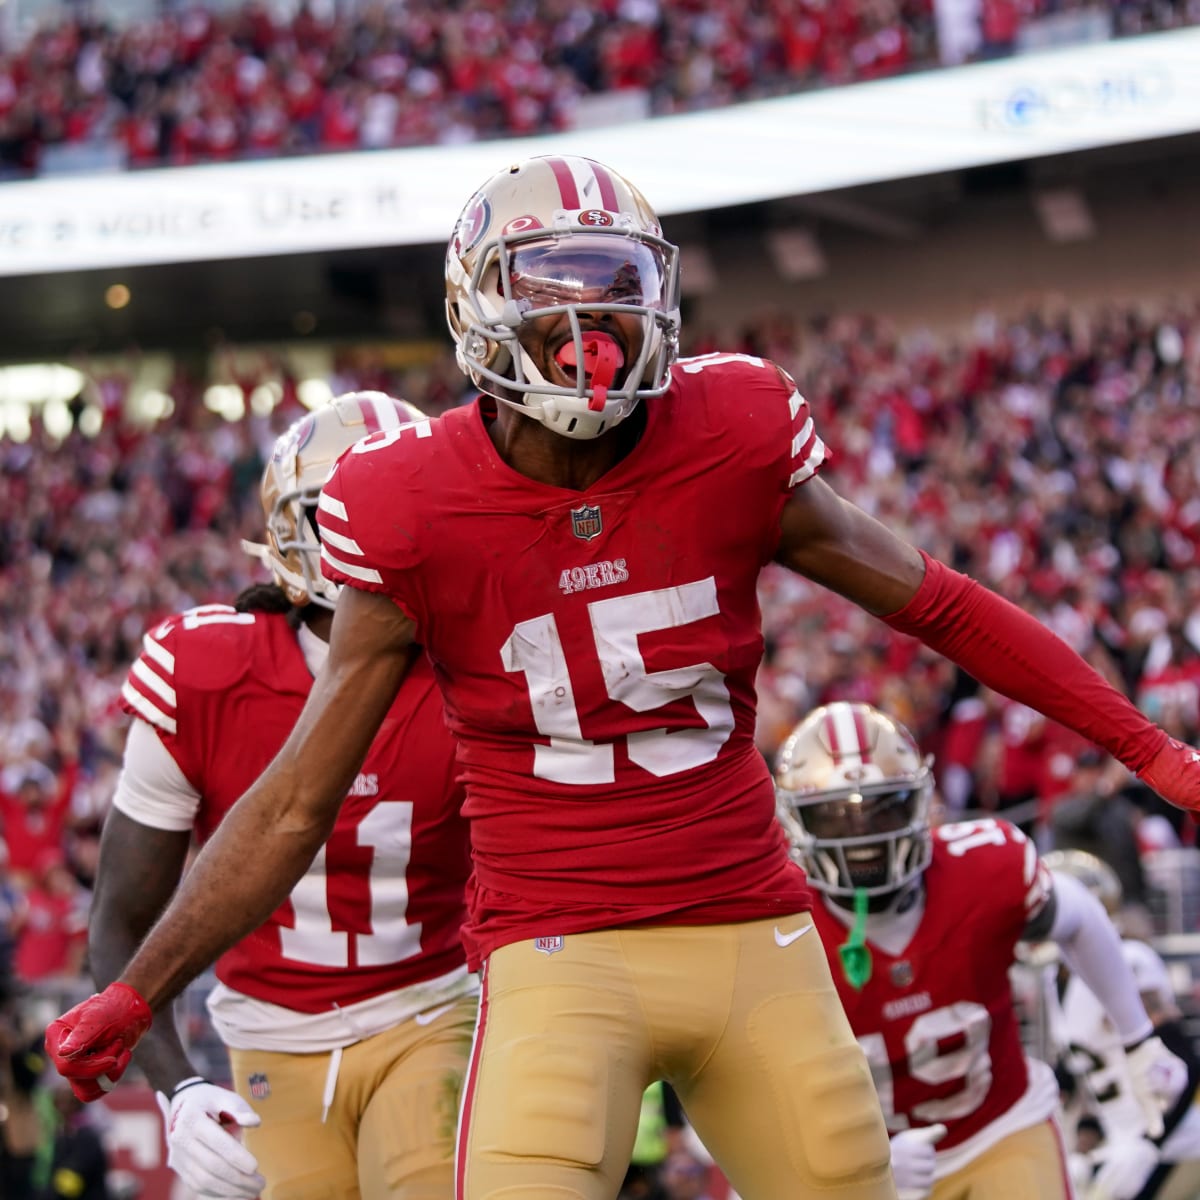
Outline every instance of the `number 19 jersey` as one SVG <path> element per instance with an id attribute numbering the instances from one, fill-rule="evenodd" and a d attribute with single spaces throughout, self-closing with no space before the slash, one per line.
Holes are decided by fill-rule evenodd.
<path id="1" fill-rule="evenodd" d="M 334 581 L 386 594 L 415 620 L 444 695 L 465 778 L 476 878 L 467 940 L 476 960 L 512 940 L 641 923 L 701 924 L 753 919 L 807 909 L 811 902 L 801 869 L 791 863 L 775 815 L 771 774 L 753 743 L 756 674 L 763 648 L 755 584 L 778 544 L 781 510 L 791 490 L 815 474 L 826 452 L 794 383 L 773 364 L 744 356 L 718 355 L 676 363 L 668 392 L 647 402 L 644 434 L 629 455 L 583 492 L 531 481 L 504 463 L 488 435 L 489 400 L 366 440 L 344 455 L 322 494 L 323 570 Z"/>

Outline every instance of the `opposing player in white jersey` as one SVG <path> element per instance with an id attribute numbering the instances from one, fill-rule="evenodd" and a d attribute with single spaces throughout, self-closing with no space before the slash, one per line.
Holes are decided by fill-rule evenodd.
<path id="1" fill-rule="evenodd" d="M 203 1196 L 307 1200 L 447 1200 L 453 1193 L 452 1165 L 456 1109 L 475 1016 L 477 985 L 466 969 L 460 936 L 469 854 L 452 742 L 430 668 L 422 657 L 412 668 L 360 770 L 346 782 L 347 799 L 313 865 L 270 919 L 220 958 L 209 1007 L 215 1028 L 229 1048 L 235 1094 L 197 1076 L 170 1021 L 158 1022 L 139 1050 L 139 1062 L 161 1097 L 172 1167 Z M 170 617 L 148 633 L 122 692 L 133 719 L 113 810 L 105 826 L 90 936 L 92 971 L 101 987 L 116 977 L 180 881 L 192 835 L 204 842 L 277 751 L 294 725 L 325 655 L 337 588 L 321 578 L 314 512 L 322 485 L 339 455 L 364 436 L 421 417 L 418 411 L 381 393 L 352 393 L 305 417 L 278 439 L 263 479 L 267 545 L 246 547 L 267 563 L 276 582 L 248 588 L 234 606 L 210 605 Z M 245 1146 L 225 1126 L 245 1126 Z"/>
<path id="2" fill-rule="evenodd" d="M 1064 1200 L 1071 1195 L 1056 1114 L 1059 1090 L 1051 1067 L 1024 1056 L 1008 976 L 1018 940 L 1052 938 L 1082 977 L 1090 981 L 1130 1054 L 1137 1126 L 1158 1126 L 1183 1085 L 1186 1069 L 1157 1039 L 1130 970 L 1122 969 L 1118 935 L 1098 901 L 1076 880 L 1052 878 L 1021 831 L 1001 820 L 968 821 L 930 828 L 931 768 L 905 727 L 866 704 L 839 702 L 816 709 L 797 726 L 780 750 L 776 774 L 780 817 L 821 901 L 812 910 L 852 1027 L 871 1065 L 892 1137 L 892 1166 L 901 1200 Z"/>
<path id="3" fill-rule="evenodd" d="M 1188 1085 L 1165 1116 L 1161 1132 L 1152 1136 L 1140 1131 L 1138 1097 L 1120 1037 L 1097 995 L 1077 973 L 1069 976 L 1059 1004 L 1051 1003 L 1053 1042 L 1077 1085 L 1079 1107 L 1099 1118 L 1106 1141 L 1093 1155 L 1096 1163 L 1084 1194 L 1087 1200 L 1190 1200 L 1200 1194 L 1200 1109 L 1196 1103 L 1200 1065 L 1178 1007 L 1167 967 L 1156 951 L 1143 940 L 1124 938 L 1120 946 L 1159 1038 L 1189 1066 Z M 1080 881 L 1100 899 L 1115 908 L 1120 902 L 1121 884 L 1114 870 L 1092 854 L 1071 849 L 1048 853 L 1044 860 L 1057 876 L 1068 875 Z"/>

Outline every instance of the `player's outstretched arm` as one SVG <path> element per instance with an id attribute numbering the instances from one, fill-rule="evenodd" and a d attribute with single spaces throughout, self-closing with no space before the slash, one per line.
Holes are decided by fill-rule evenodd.
<path id="1" fill-rule="evenodd" d="M 89 920 L 88 955 L 93 982 L 102 990 L 119 977 L 180 883 L 190 840 L 189 831 L 159 829 L 140 823 L 115 807 L 107 816 L 101 840 L 100 859 Z M 155 1089 L 170 1094 L 177 1083 L 196 1074 L 185 1052 L 173 1020 L 157 1021 L 140 1043 L 137 1054 L 138 1063 Z"/>
<path id="2" fill-rule="evenodd" d="M 1168 737 L 1076 654 L 1064 641 L 1019 607 L 916 549 L 835 492 L 817 476 L 795 490 L 784 507 L 777 561 L 861 605 L 901 632 L 920 638 L 987 686 L 1054 719 L 1101 746 L 1172 803 L 1187 808 L 1200 809 L 1200 754 Z"/>
<path id="3" fill-rule="evenodd" d="M 149 1024 L 151 1011 L 163 1007 L 211 961 L 263 922 L 292 889 L 330 833 L 342 802 L 408 668 L 413 652 L 414 623 L 384 596 L 345 589 L 334 619 L 329 656 L 293 731 L 270 766 L 227 815 L 190 870 L 177 893 L 117 982 L 52 1023 L 47 1032 L 47 1050 L 59 1071 L 67 1077 L 115 1080 L 127 1065 L 132 1048 Z"/>

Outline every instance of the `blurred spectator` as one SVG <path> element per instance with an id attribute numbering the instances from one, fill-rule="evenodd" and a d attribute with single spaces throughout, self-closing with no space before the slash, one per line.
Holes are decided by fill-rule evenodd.
<path id="1" fill-rule="evenodd" d="M 663 1165 L 661 1176 L 665 1200 L 709 1200 L 710 1167 L 686 1150 L 680 1149 L 670 1154 Z"/>
<path id="2" fill-rule="evenodd" d="M 119 144 L 131 166 L 461 141 L 561 130 L 590 95 L 637 92 L 652 115 L 692 110 L 938 66 L 939 57 L 932 0 L 759 0 L 747 5 L 728 0 L 582 4 L 576 0 L 474 0 L 450 6 L 427 0 L 377 2 L 331 7 L 322 15 L 305 3 L 288 17 L 256 1 L 211 12 L 199 3 L 122 25 L 104 19 L 96 6 L 38 29 L 21 41 L 0 46 L 0 176 L 28 172 L 58 146 Z M 1053 0 L 985 0 L 961 20 L 980 26 L 953 35 L 962 45 L 945 56 L 957 62 L 976 47 L 981 58 L 1013 53 L 1024 27 L 1062 8 Z M 1194 23 L 1200 14 L 1185 0 L 1107 0 L 1117 35 Z"/>
<path id="3" fill-rule="evenodd" d="M 57 1122 L 49 1168 L 49 1180 L 36 1200 L 110 1200 L 107 1183 L 108 1156 L 100 1135 L 82 1101 L 78 1100 L 65 1081 L 58 1079 L 52 1086 L 52 1096 Z"/>
<path id="4" fill-rule="evenodd" d="M 0 838 L 0 1026 L 11 1011 L 10 1003 L 14 995 L 15 983 L 14 966 L 17 917 L 22 904 L 21 893 L 9 877 L 7 869 L 8 855 L 6 843 Z"/>
<path id="5" fill-rule="evenodd" d="M 36 1200 L 35 1169 L 39 1148 L 43 1141 L 43 1129 L 36 1102 L 37 1081 L 46 1067 L 40 1037 L 33 1043 L 22 1034 L 16 1022 L 7 1014 L 0 1014 L 0 1195 L 6 1200 Z"/>
<path id="6" fill-rule="evenodd" d="M 1095 855 L 1110 865 L 1117 873 L 1126 905 L 1142 906 L 1145 901 L 1145 881 L 1135 833 L 1137 811 L 1127 795 L 1118 789 L 1118 783 L 1128 776 L 1111 758 L 1090 747 L 1080 755 L 1071 774 L 1069 790 L 1054 806 L 1050 820 L 1050 848 L 1083 850 Z"/>
<path id="7" fill-rule="evenodd" d="M 59 850 L 63 844 L 77 768 L 72 764 L 57 777 L 52 770 L 39 760 L 32 759 L 8 769 L 0 777 L 0 828 L 8 847 L 8 868 L 14 877 L 27 880 L 36 873 L 38 862 L 46 853 Z"/>
<path id="8" fill-rule="evenodd" d="M 18 979 L 31 983 L 80 974 L 86 945 L 87 905 L 85 896 L 67 865 L 64 852 L 60 849 L 44 850 L 35 867 L 32 882 L 18 908 L 15 922 L 16 938 L 15 965 Z"/>

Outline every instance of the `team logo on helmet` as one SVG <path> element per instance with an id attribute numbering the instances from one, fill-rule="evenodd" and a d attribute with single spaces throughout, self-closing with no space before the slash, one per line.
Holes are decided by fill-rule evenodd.
<path id="1" fill-rule="evenodd" d="M 600 534 L 603 528 L 601 510 L 599 505 L 585 505 L 570 511 L 573 535 L 580 539 L 587 541 L 592 540 Z"/>
<path id="2" fill-rule="evenodd" d="M 580 224 L 591 227 L 611 227 L 614 222 L 612 215 L 604 210 L 593 209 L 584 211 L 579 214 L 578 219 Z"/>
<path id="3" fill-rule="evenodd" d="M 491 223 L 491 204 L 484 194 L 477 194 L 462 213 L 455 231 L 453 240 L 456 254 L 463 255 L 478 243 Z"/>
<path id="4" fill-rule="evenodd" d="M 310 442 L 316 427 L 315 417 L 311 414 L 296 422 L 288 431 L 278 439 L 274 448 L 273 458 L 275 462 L 281 463 L 299 453 Z"/>

